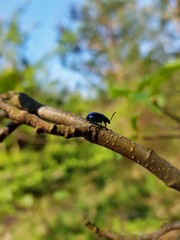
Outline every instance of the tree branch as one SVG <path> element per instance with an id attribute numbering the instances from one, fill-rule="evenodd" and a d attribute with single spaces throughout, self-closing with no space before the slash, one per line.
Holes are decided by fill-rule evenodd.
<path id="1" fill-rule="evenodd" d="M 178 134 L 173 134 L 169 135 L 162 135 L 148 136 L 143 136 L 143 140 L 156 140 L 160 139 L 165 140 L 171 139 L 180 138 L 180 135 Z"/>
<path id="2" fill-rule="evenodd" d="M 161 112 L 169 117 L 178 123 L 180 123 L 180 117 L 179 117 L 171 112 L 167 109 L 165 107 L 161 107 L 156 98 L 154 97 L 150 100 L 152 100 L 152 102 Z"/>
<path id="3" fill-rule="evenodd" d="M 39 103 L 24 93 L 19 93 L 9 92 L 6 94 L 0 94 L 0 109 L 4 111 L 11 120 L 19 124 L 25 124 L 35 128 L 36 133 L 47 133 L 62 136 L 66 138 L 79 137 L 83 137 L 92 143 L 103 146 L 124 156 L 141 165 L 163 181 L 166 185 L 179 191 L 180 191 L 180 170 L 178 169 L 166 160 L 162 158 L 152 150 L 134 142 L 104 127 L 90 123 L 80 116 L 70 113 L 51 107 L 43 105 Z"/>
<path id="4" fill-rule="evenodd" d="M 110 231 L 99 228 L 96 224 L 89 222 L 91 221 L 86 221 L 85 224 L 86 227 L 91 231 L 100 237 L 102 237 L 108 240 L 157 240 L 162 236 L 171 231 L 178 230 L 180 229 L 180 223 L 179 221 L 174 223 L 167 224 L 163 226 L 158 230 L 154 232 L 146 234 L 137 235 L 133 234 L 129 235 L 125 235 L 114 233 Z"/>
<path id="5" fill-rule="evenodd" d="M 16 129 L 21 125 L 20 123 L 11 121 L 12 122 L 9 122 L 6 126 L 1 129 L 0 130 L 0 142 L 1 142 L 9 135 Z"/>

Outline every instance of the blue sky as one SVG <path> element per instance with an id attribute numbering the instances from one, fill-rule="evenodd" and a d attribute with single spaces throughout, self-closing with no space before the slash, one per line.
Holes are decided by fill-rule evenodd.
<path id="1" fill-rule="evenodd" d="M 22 30 L 26 32 L 30 32 L 30 37 L 28 42 L 24 51 L 24 56 L 31 62 L 29 63 L 34 63 L 40 59 L 42 59 L 44 55 L 52 51 L 56 47 L 58 35 L 57 28 L 59 24 L 74 24 L 69 20 L 68 9 L 72 3 L 79 5 L 87 0 L 21 0 L 0 0 L 0 21 L 5 21 L 11 19 L 12 15 L 23 3 L 28 2 L 28 4 L 24 13 L 20 19 L 20 23 Z M 58 81 L 61 85 L 63 84 L 75 90 L 80 84 L 81 88 L 88 88 L 88 80 L 84 78 L 79 74 L 72 72 L 62 67 L 58 58 L 53 58 L 48 64 L 48 69 L 50 73 L 49 79 L 54 79 Z M 147 5 L 152 3 L 152 0 L 138 0 L 139 6 Z M 141 47 L 145 47 L 144 52 L 150 46 L 145 44 Z M 177 40 L 176 43 L 177 46 Z"/>
<path id="2" fill-rule="evenodd" d="M 32 31 L 30 35 L 30 40 L 27 46 L 27 54 L 29 58 L 33 61 L 37 60 L 50 50 L 55 47 L 57 39 L 57 25 L 61 22 L 68 24 L 68 8 L 71 3 L 80 3 L 84 1 L 82 0 L 30 0 L 23 15 L 21 16 L 20 21 L 21 26 L 23 31 Z M 0 0 L 0 17 L 1 21 L 10 19 L 13 13 L 21 6 L 28 1 L 16 0 Z"/>
<path id="3" fill-rule="evenodd" d="M 27 43 L 26 47 L 24 51 L 24 56 L 31 62 L 29 63 L 34 63 L 41 59 L 50 52 L 56 47 L 58 35 L 57 34 L 57 28 L 60 23 L 67 24 L 72 24 L 69 19 L 68 10 L 72 3 L 80 5 L 85 0 L 31 0 L 27 1 L 23 0 L 0 0 L 0 21 L 6 21 L 10 19 L 15 11 L 25 3 L 28 3 L 23 14 L 21 15 L 20 20 L 20 25 L 23 32 L 30 32 L 30 37 Z M 83 78 L 79 75 L 74 73 L 72 78 L 72 72 L 63 68 L 60 64 L 60 62 L 57 58 L 53 58 L 48 64 L 49 74 L 49 79 L 54 79 L 58 81 L 65 86 L 69 87 L 74 90 L 81 81 L 83 87 L 85 83 Z M 71 84 L 68 83 L 71 82 Z"/>

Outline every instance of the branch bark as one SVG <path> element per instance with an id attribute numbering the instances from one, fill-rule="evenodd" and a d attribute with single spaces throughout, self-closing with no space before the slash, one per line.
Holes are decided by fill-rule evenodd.
<path id="1" fill-rule="evenodd" d="M 10 121 L 12 122 L 9 122 L 6 126 L 1 129 L 0 130 L 0 142 L 1 142 L 10 134 L 22 124 L 16 122 Z"/>
<path id="2" fill-rule="evenodd" d="M 63 111 L 59 109 L 44 105 L 36 101 L 24 93 L 19 93 L 9 92 L 5 94 L 0 94 L 0 109 L 4 111 L 8 118 L 20 125 L 25 124 L 35 128 L 36 133 L 45 133 L 63 136 L 64 138 L 83 137 L 92 143 L 103 146 L 124 156 L 139 164 L 148 170 L 164 182 L 168 186 L 180 192 L 180 170 L 178 169 L 166 160 L 161 157 L 151 149 L 134 142 L 104 127 L 90 123 L 83 118 L 77 115 Z"/>

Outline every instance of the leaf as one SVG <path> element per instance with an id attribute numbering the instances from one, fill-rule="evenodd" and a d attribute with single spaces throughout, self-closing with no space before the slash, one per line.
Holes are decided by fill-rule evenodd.
<path id="1" fill-rule="evenodd" d="M 131 92 L 129 95 L 129 100 L 139 102 L 144 102 L 150 99 L 149 93 L 145 92 L 136 91 L 138 92 L 133 91 L 135 92 Z"/>
<path id="2" fill-rule="evenodd" d="M 137 115 L 133 115 L 130 119 L 131 127 L 132 125 L 133 130 L 137 130 L 137 126 L 138 116 Z"/>
<path id="3" fill-rule="evenodd" d="M 151 94 L 153 95 L 158 93 L 159 92 L 162 85 L 164 81 L 170 81 L 173 76 L 179 71 L 180 73 L 180 59 L 177 60 L 173 62 L 168 63 L 161 68 L 155 73 L 154 74 L 149 76 L 148 79 L 150 83 L 151 90 Z"/>
<path id="4" fill-rule="evenodd" d="M 130 92 L 130 90 L 126 88 L 121 88 L 117 86 L 116 87 L 112 86 L 112 88 L 111 86 L 109 90 L 110 92 L 110 96 L 114 98 L 119 97 L 128 97 Z"/>
<path id="5" fill-rule="evenodd" d="M 6 40 L 12 42 L 16 44 L 21 44 L 22 42 L 22 35 L 19 28 L 17 21 L 17 19 L 15 18 L 13 18 L 10 23 L 9 29 L 7 33 Z"/>
<path id="6" fill-rule="evenodd" d="M 66 190 L 62 190 L 54 192 L 53 196 L 54 200 L 59 201 L 64 199 L 68 197 L 69 197 L 69 192 Z"/>

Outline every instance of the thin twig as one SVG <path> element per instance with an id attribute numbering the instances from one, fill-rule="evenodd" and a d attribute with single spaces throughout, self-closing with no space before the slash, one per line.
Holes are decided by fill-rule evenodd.
<path id="1" fill-rule="evenodd" d="M 173 223 L 167 224 L 163 226 L 158 230 L 154 232 L 146 234 L 136 235 L 137 234 L 126 235 L 114 233 L 110 231 L 99 228 L 96 224 L 89 221 L 86 221 L 85 224 L 86 227 L 92 232 L 100 237 L 104 238 L 107 240 L 157 240 L 162 236 L 166 234 L 171 231 L 178 230 L 180 230 L 180 221 Z"/>
<path id="2" fill-rule="evenodd" d="M 162 236 L 166 234 L 171 231 L 178 230 L 180 230 L 180 221 L 176 222 L 163 225 L 160 229 L 154 232 L 146 234 L 140 235 L 140 239 L 145 240 L 157 240 Z"/>
<path id="3" fill-rule="evenodd" d="M 174 135 L 173 134 L 171 135 L 163 135 L 149 136 L 144 136 L 143 139 L 146 140 L 151 140 L 162 139 L 166 140 L 167 139 L 171 139 L 180 138 L 180 135 L 176 135 L 178 134 Z"/>
<path id="4" fill-rule="evenodd" d="M 0 142 L 1 142 L 8 136 L 16 129 L 22 124 L 17 122 L 12 121 L 10 122 L 4 127 L 0 129 Z"/>
<path id="5" fill-rule="evenodd" d="M 167 109 L 165 107 L 161 107 L 156 98 L 154 97 L 150 100 L 152 100 L 152 102 L 161 112 L 169 117 L 175 121 L 179 123 L 180 123 L 180 117 L 179 117 L 171 112 Z"/>

